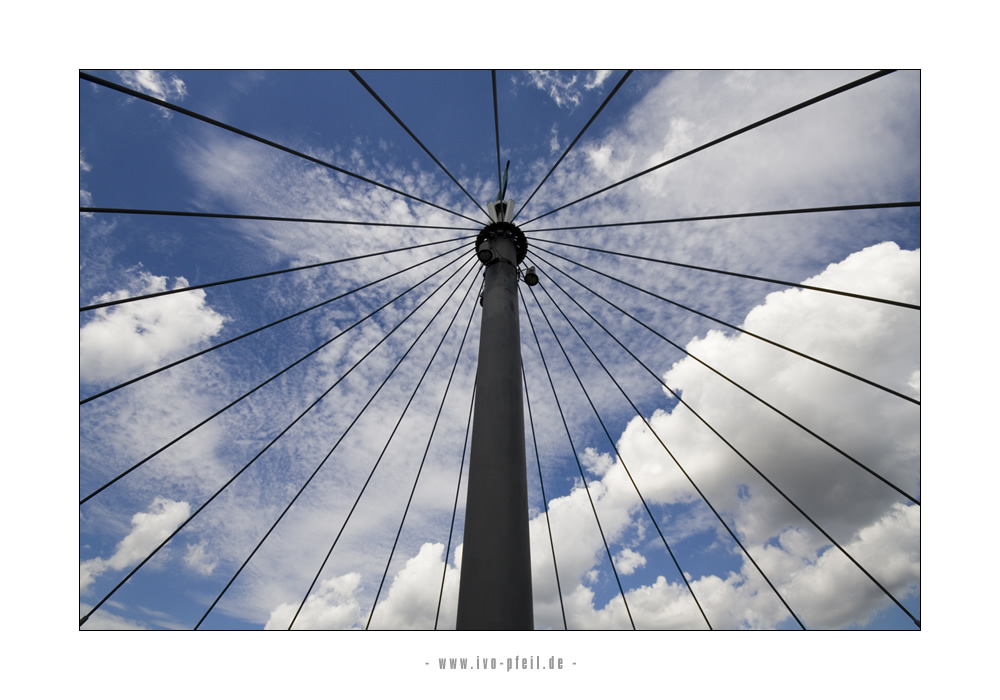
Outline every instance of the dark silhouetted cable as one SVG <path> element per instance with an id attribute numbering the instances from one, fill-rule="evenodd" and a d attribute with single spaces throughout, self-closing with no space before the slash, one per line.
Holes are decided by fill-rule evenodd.
<path id="1" fill-rule="evenodd" d="M 339 384 L 345 377 L 387 339 L 392 332 L 413 315 L 419 306 L 414 308 L 402 321 L 373 346 L 371 350 L 349 370 L 338 379 L 271 440 L 245 465 L 241 468 L 231 477 L 193 513 L 183 522 L 125 577 L 80 620 L 81 626 L 88 620 L 91 614 L 95 611 L 105 602 L 147 562 L 230 485 L 251 466 L 272 446 L 293 427 Z M 465 265 L 461 266 L 435 290 L 436 294 Z"/>
<path id="2" fill-rule="evenodd" d="M 266 380 L 260 383 L 231 402 L 144 458 L 109 481 L 91 493 L 80 501 L 81 505 L 145 463 L 204 425 L 234 406 L 244 399 L 290 370 L 334 341 L 347 333 L 382 310 L 390 306 L 407 294 L 459 260 L 457 259 L 439 268 L 423 279 L 341 331 Z M 424 304 L 425 299 L 417 305 Z"/>
<path id="3" fill-rule="evenodd" d="M 530 195 L 521 206 L 514 218 L 521 213 L 537 192 L 583 135 L 596 118 L 603 110 L 633 72 L 633 70 L 627 70 L 623 76 L 577 135 L 556 162 Z"/>
<path id="4" fill-rule="evenodd" d="M 377 603 L 391 564 L 392 559 L 404 526 L 406 518 L 422 472 L 450 387 L 475 314 L 477 304 L 473 303 L 466 328 L 459 345 L 452 368 L 428 437 L 424 452 L 417 470 L 412 487 L 399 524 L 394 542 L 391 548 L 384 572 L 366 623 L 366 631 L 370 626 Z M 421 377 L 421 384 L 455 322 L 462 307 L 466 302 L 474 285 L 470 284 L 469 288 L 457 308 L 433 353 Z M 448 556 L 446 549 L 444 557 L 446 565 Z M 411 399 L 418 393 L 416 388 Z"/>
<path id="5" fill-rule="evenodd" d="M 578 266 L 601 275 L 628 287 L 725 326 L 731 329 L 762 341 L 825 367 L 838 372 L 912 403 L 920 406 L 920 401 L 873 381 L 799 351 L 793 349 L 740 327 L 669 299 L 610 275 L 551 251 L 546 251 L 551 255 L 564 259 Z"/>
<path id="6" fill-rule="evenodd" d="M 677 401 L 682 404 L 756 473 L 778 494 L 824 536 L 863 573 L 901 610 L 920 628 L 920 621 L 910 613 L 908 609 L 899 602 L 886 587 L 882 584 L 822 527 L 728 440 L 709 423 L 688 403 L 676 392 L 664 383 L 664 385 Z"/>
<path id="7" fill-rule="evenodd" d="M 327 563 L 337 543 L 386 452 L 423 380 L 425 375 L 422 375 L 387 440 L 373 467 L 363 485 L 356 499 L 329 549 L 312 582 L 290 623 L 288 629 L 291 629 L 301 611 Z M 390 374 L 395 371 L 412 350 L 440 313 L 474 267 L 467 272 L 427 323 L 423 329 L 397 363 Z"/>
<path id="8" fill-rule="evenodd" d="M 739 129 L 663 162 L 559 207 L 526 222 L 522 226 L 612 189 L 656 170 L 742 134 L 810 106 L 894 72 L 890 70 L 882 70 L 827 92 Z"/>
<path id="9" fill-rule="evenodd" d="M 686 586 L 707 626 L 711 631 L 712 627 L 707 616 L 664 535 L 659 527 L 657 521 L 634 479 L 617 447 L 616 442 L 607 428 L 564 347 L 556 335 L 557 340 L 569 366 L 603 430 L 618 460 L 633 486 L 654 527 L 660 536 L 671 559 L 676 567 L 680 578 Z M 584 344 L 607 375 L 638 413 L 637 408 L 591 346 L 553 298 L 543 285 L 542 289 L 563 318 Z M 532 287 L 532 296 L 536 296 Z M 535 302 L 541 308 L 536 297 Z"/>
<path id="10" fill-rule="evenodd" d="M 296 317 L 378 283 L 412 268 L 411 266 L 375 281 L 366 284 L 294 313 L 255 329 L 161 367 L 88 397 L 80 401 L 80 406 L 132 384 L 210 352 Z M 427 259 L 419 265 L 467 247 L 463 245 Z"/>
<path id="11" fill-rule="evenodd" d="M 399 252 L 409 251 L 419 248 L 448 243 L 475 237 L 476 236 L 467 236 L 457 238 L 410 246 L 402 248 L 376 252 L 330 261 L 299 266 L 291 268 L 196 285 L 191 285 L 181 288 L 93 304 L 80 307 L 80 312 L 88 311 L 153 298 L 207 288 L 271 276 L 300 271 Z"/>
<path id="12" fill-rule="evenodd" d="M 448 539 L 445 547 L 443 568 L 435 617 L 434 629 L 437 630 L 440 614 L 447 571 L 457 512 L 466 452 L 468 447 L 475 398 L 476 386 L 474 382 L 470 398 L 466 432 L 463 442 L 463 450 L 459 465 L 459 469 Z M 479 292 L 482 293 L 482 285 Z"/>
<path id="13" fill-rule="evenodd" d="M 372 96 L 424 151 L 461 190 L 484 214 L 488 216 L 487 212 L 478 202 L 455 178 L 447 169 L 429 150 L 384 101 L 362 78 L 354 69 L 349 71 Z"/>
<path id="14" fill-rule="evenodd" d="M 557 590 L 562 618 L 564 625 L 564 630 L 568 630 L 568 626 L 565 611 L 559 576 L 556 556 L 549 515 L 548 501 L 545 494 L 536 433 L 533 420 L 525 370 L 522 362 L 521 369 L 525 400 L 536 460 L 542 499 L 542 510 L 545 515 L 547 529 L 553 561 Z"/>
<path id="15" fill-rule="evenodd" d="M 806 628 L 770 579 L 763 571 L 749 552 L 719 512 L 718 512 L 671 451 L 652 427 L 640 410 L 636 409 L 636 413 L 661 445 L 667 454 L 675 464 L 698 494 L 702 501 L 706 504 L 755 568 L 791 615 L 803 630 Z M 661 384 L 668 387 L 657 377 Z M 609 331 L 605 330 L 613 338 Z"/>
<path id="16" fill-rule="evenodd" d="M 671 223 L 734 219 L 815 213 L 897 208 L 920 207 L 920 201 L 901 202 L 834 206 L 764 211 L 732 214 L 695 216 L 631 222 L 599 224 L 588 224 L 530 229 L 522 229 L 525 234 L 538 232 L 568 230 L 627 227 Z"/>
<path id="17" fill-rule="evenodd" d="M 294 496 L 238 570 L 237 570 L 195 627 L 196 630 L 205 619 L 266 540 L 271 533 L 277 526 L 309 484 L 327 462 L 337 448 L 381 391 L 423 334 L 447 303 L 468 275 L 467 271 L 462 279 L 421 332 L 412 342 L 410 346 L 382 381 L 378 387 L 354 418 L 306 481 Z M 348 373 L 363 362 L 376 348 L 372 348 L 369 352 L 352 366 Z M 384 337 L 382 342 L 417 310 L 416 308 Z M 429 299 L 437 290 L 423 300 L 417 308 Z"/>
<path id="18" fill-rule="evenodd" d="M 919 305 L 826 288 L 740 273 L 659 259 L 627 253 L 596 248 L 568 243 L 530 238 L 535 243 L 547 243 L 561 245 L 605 254 L 631 258 L 644 261 L 752 280 L 770 283 L 790 287 L 860 299 L 878 303 L 919 310 Z M 537 250 L 552 252 L 543 247 L 533 246 Z"/>
<path id="19" fill-rule="evenodd" d="M 717 369 L 708 364 L 677 343 L 668 338 L 635 316 L 550 262 L 550 266 L 616 310 L 639 324 L 658 337 L 731 384 L 829 447 L 915 504 L 920 506 L 920 501 L 837 446 L 746 388 Z M 656 373 L 651 370 L 627 347 L 591 313 L 584 307 L 545 271 L 542 273 L 558 288 L 655 378 L 660 381 Z"/>
<path id="20" fill-rule="evenodd" d="M 127 214 L 165 216 L 246 220 L 336 225 L 351 225 L 371 227 L 409 228 L 420 229 L 455 230 L 481 230 L 477 227 L 459 226 L 449 226 L 357 221 L 308 218 L 232 214 L 176 211 L 170 210 L 155 210 L 100 207 L 85 207 L 81 206 L 78 211 L 85 213 Z"/>
<path id="21" fill-rule="evenodd" d="M 208 117 L 165 101 L 86 73 L 81 71 L 79 78 L 103 86 L 159 106 L 185 115 L 298 157 L 353 178 L 454 215 L 484 225 L 472 218 L 389 186 L 383 184 L 290 148 Z"/>
<path id="22" fill-rule="evenodd" d="M 589 487 L 570 433 L 554 384 L 542 351 L 539 339 L 523 296 L 519 291 L 521 295 L 523 307 L 537 345 L 539 353 L 563 423 L 567 438 L 576 461 L 586 495 L 591 506 L 599 532 L 607 554 L 610 565 L 618 586 L 632 629 L 636 629 L 618 573 L 613 560 L 607 540 L 604 534 L 596 508 L 590 493 Z M 553 330 L 552 335 L 558 340 Z"/>
<path id="23" fill-rule="evenodd" d="M 353 426 L 361 417 L 392 376 L 416 342 L 415 340 L 393 368 L 382 381 L 379 386 L 343 432 L 340 437 L 303 484 L 282 512 L 261 539 L 213 602 L 193 629 L 198 629 L 253 557 L 322 468 Z M 422 301 L 395 327 L 384 336 L 382 340 L 353 365 L 338 381 L 339 382 L 358 366 L 393 332 L 404 322 L 438 290 L 436 289 Z"/>
<path id="24" fill-rule="evenodd" d="M 496 142 L 497 170 L 498 174 L 498 191 L 502 190 L 501 160 L 500 151 L 499 125 L 498 112 L 497 84 L 496 79 L 496 70 L 491 70 L 494 115 Z"/>

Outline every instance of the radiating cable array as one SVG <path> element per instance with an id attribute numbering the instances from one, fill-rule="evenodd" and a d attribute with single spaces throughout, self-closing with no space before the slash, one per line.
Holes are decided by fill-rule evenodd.
<path id="1" fill-rule="evenodd" d="M 724 447 L 919 629 L 921 620 L 891 589 L 894 586 L 813 515 L 774 474 L 753 459 L 678 390 L 668 385 L 663 366 L 650 367 L 636 345 L 664 343 L 795 428 L 824 450 L 849 462 L 840 468 L 869 481 L 872 489 L 891 489 L 893 499 L 919 507 L 918 491 L 867 463 L 853 446 L 838 445 L 824 429 L 764 398 L 700 355 L 644 312 L 648 307 L 722 327 L 735 337 L 748 337 L 798 361 L 854 383 L 860 391 L 871 391 L 919 410 L 920 400 L 883 382 L 660 293 L 655 285 L 623 280 L 610 262 L 756 283 L 920 314 L 920 304 L 677 260 L 652 257 L 628 249 L 627 231 L 647 231 L 664 224 L 789 216 L 822 216 L 834 212 L 919 209 L 920 201 L 869 203 L 527 229 L 530 263 L 542 280 L 529 286 L 529 296 L 519 289 L 522 332 L 521 382 L 562 629 L 575 629 L 575 620 L 564 599 L 568 582 L 560 580 L 560 548 L 566 546 L 554 535 L 552 501 L 566 496 L 565 487 L 544 483 L 555 468 L 549 455 L 556 452 L 575 467 L 571 492 L 585 494 L 604 553 L 597 571 L 610 570 L 618 595 L 613 598 L 613 614 L 623 628 L 642 629 L 650 626 L 634 603 L 631 606 L 612 548 L 614 534 L 602 523 L 600 496 L 580 459 L 584 448 L 607 439 L 610 457 L 619 466 L 635 494 L 634 510 L 642 514 L 642 528 L 651 523 L 671 564 L 670 579 L 678 578 L 688 626 L 718 630 L 726 613 L 713 607 L 708 591 L 685 570 L 676 539 L 665 525 L 670 505 L 650 495 L 651 488 L 619 448 L 608 413 L 616 410 L 639 420 L 664 453 L 663 464 L 677 470 L 725 536 L 768 587 L 761 590 L 772 596 L 798 627 L 807 627 L 790 603 L 788 590 L 742 532 L 733 514 L 712 501 L 698 470 L 682 466 L 670 436 L 658 433 L 621 373 L 640 379 L 695 418 L 701 429 Z M 343 315 L 335 333 L 275 372 L 254 380 L 252 389 L 231 392 L 224 406 L 185 423 L 191 425 L 138 461 L 113 469 L 111 478 L 81 497 L 79 505 L 91 507 L 116 489 L 128 489 L 129 475 L 156 469 L 152 461 L 236 407 L 246 405 L 296 368 L 316 367 L 324 350 L 353 343 L 359 358 L 325 387 L 306 388 L 310 400 L 304 409 L 287 407 L 282 423 L 271 425 L 254 439 L 263 446 L 219 485 L 206 486 L 210 494 L 80 618 L 81 627 L 183 530 L 265 456 L 295 439 L 306 419 L 348 391 L 349 379 L 366 372 L 381 378 L 306 477 L 284 485 L 289 494 L 276 517 L 266 516 L 267 530 L 239 555 L 242 563 L 227 574 L 228 578 L 193 628 L 200 629 L 320 474 L 334 470 L 336 452 L 363 417 L 377 411 L 386 439 L 362 483 L 343 487 L 342 496 L 353 500 L 342 520 L 330 523 L 293 613 L 279 623 L 289 629 L 303 626 L 304 610 L 318 598 L 317 585 L 338 566 L 335 552 L 351 519 L 380 497 L 368 491 L 391 446 L 402 442 L 401 430 L 424 416 L 414 406 L 418 399 L 433 402 L 434 410 L 420 426 L 406 503 L 394 517 L 379 584 L 373 592 L 362 628 L 369 629 L 389 594 L 383 594 L 399 550 L 405 547 L 404 534 L 435 443 L 442 441 L 442 417 L 452 401 L 469 401 L 461 457 L 451 453 L 441 468 L 455 484 L 432 628 L 437 629 L 450 613 L 443 608 L 456 528 L 464 510 L 460 504 L 476 387 L 457 384 L 463 359 L 469 364 L 471 353 L 467 349 L 483 288 L 478 285 L 479 260 L 471 254 L 473 233 L 115 299 L 106 295 L 80 307 L 81 314 L 106 314 L 132 304 L 151 308 L 167 296 L 291 278 L 308 270 L 323 275 L 371 258 L 383 261 L 393 271 L 80 399 L 82 426 L 97 400 L 253 337 L 280 338 L 297 318 L 314 318 L 331 308 Z M 397 196 L 482 226 L 484 223 L 439 202 L 430 201 L 220 121 L 81 71 L 80 79 L 145 101 L 284 152 Z M 81 214 L 263 221 L 275 224 L 380 227 L 419 232 L 430 230 L 478 231 L 469 226 L 81 206 Z M 526 224 L 567 209 L 690 156 L 892 73 L 879 71 L 787 108 L 534 217 Z M 484 215 L 487 211 L 356 71 L 349 73 Z M 551 177 L 634 71 L 627 71 L 518 209 L 517 217 Z M 496 71 L 490 72 L 498 180 L 503 187 Z M 617 249 L 588 244 L 587 233 L 610 229 L 623 236 Z M 558 413 L 561 428 L 538 424 L 540 406 Z M 536 234 L 553 231 L 575 231 L 573 241 L 538 238 Z M 602 318 L 643 330 L 640 336 L 610 329 Z M 610 393 L 625 400 L 618 409 L 602 404 Z M 616 392 L 600 392 L 595 383 L 605 376 Z M 394 403 L 387 396 L 391 386 L 409 397 Z M 570 409 L 585 413 L 586 435 Z M 423 266 L 436 265 L 425 277 L 411 284 Z M 610 359 L 607 347 L 629 359 L 617 363 Z M 464 312 L 466 322 L 461 335 L 453 328 Z M 586 372 L 591 357 L 601 371 Z M 442 533 L 426 533 L 427 542 Z M 583 403 L 569 397 L 582 393 Z"/>

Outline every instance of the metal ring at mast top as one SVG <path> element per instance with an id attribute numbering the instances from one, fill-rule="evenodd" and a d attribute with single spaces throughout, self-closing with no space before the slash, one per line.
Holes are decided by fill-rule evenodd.
<path id="1" fill-rule="evenodd" d="M 488 244 L 491 240 L 501 237 L 510 238 L 514 243 L 516 254 L 515 266 L 522 262 L 528 249 L 526 237 L 518 227 L 512 223 L 503 221 L 491 223 L 484 227 L 476 238 L 475 247 L 478 255 L 484 248 L 484 244 Z M 490 259 L 485 260 L 480 255 L 480 260 L 486 264 L 493 261 Z"/>

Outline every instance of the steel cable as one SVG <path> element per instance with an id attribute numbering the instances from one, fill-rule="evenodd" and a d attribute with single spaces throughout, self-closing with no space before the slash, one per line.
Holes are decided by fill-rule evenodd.
<path id="1" fill-rule="evenodd" d="M 524 223 L 525 225 L 614 188 L 699 152 L 807 107 L 892 73 L 892 70 L 882 70 L 859 79 L 810 99 L 737 130 L 679 155 L 573 201 L 551 210 Z"/>
<path id="2" fill-rule="evenodd" d="M 383 448 L 349 512 L 321 564 L 304 597 L 290 623 L 288 629 L 292 628 L 308 599 L 341 536 L 377 469 L 404 417 L 423 379 L 423 374 L 413 392 Z M 444 307 L 461 285 L 468 273 L 466 274 L 416 338 L 393 369 L 394 371 L 413 348 L 430 326 Z M 470 270 L 475 269 L 474 265 Z"/>
<path id="3" fill-rule="evenodd" d="M 387 563 L 368 618 L 365 629 L 370 627 L 374 612 L 404 526 L 406 518 L 434 436 L 466 340 L 475 312 L 476 307 L 473 303 L 467 326 L 463 335 L 436 414 L 428 438 L 402 517 L 388 558 Z M 465 296 L 459 304 L 421 377 L 421 382 L 426 375 L 451 329 L 462 307 L 466 302 L 474 285 L 470 285 Z M 447 565 L 447 549 L 444 556 Z"/>
<path id="4" fill-rule="evenodd" d="M 338 295 L 250 331 L 190 355 L 90 396 L 80 401 L 81 406 L 89 402 L 161 372 L 245 338 L 316 309 L 369 287 L 413 268 L 467 247 L 463 245 L 449 250 L 379 279 Z"/>
<path id="5" fill-rule="evenodd" d="M 377 187 L 479 224 L 483 224 L 467 216 L 368 178 L 269 140 L 179 106 L 81 71 L 79 78 L 103 86 L 159 106 L 185 115 L 290 154 L 334 171 L 359 180 Z"/>
<path id="6" fill-rule="evenodd" d="M 708 364 L 685 348 L 671 340 L 630 313 L 567 273 L 556 265 L 549 263 L 550 266 L 616 310 L 642 326 L 672 346 L 728 382 L 832 449 L 915 504 L 920 506 L 920 501 L 837 446 L 715 368 Z M 658 376 L 651 370 L 615 336 L 554 279 L 542 270 L 546 277 L 554 284 L 600 327 L 653 376 L 659 380 Z"/>
<path id="7" fill-rule="evenodd" d="M 413 315 L 420 306 L 419 304 L 396 326 L 368 351 L 365 356 L 354 365 L 315 400 L 263 448 L 244 466 L 231 477 L 193 513 L 184 521 L 144 559 L 137 565 L 103 598 L 80 619 L 80 627 L 89 619 L 90 615 L 102 605 L 147 562 L 230 485 L 241 475 L 263 454 L 295 425 L 324 398 L 356 367 L 387 339 L 392 332 Z M 456 274 L 461 270 L 461 266 L 434 291 L 440 290 Z"/>
<path id="8" fill-rule="evenodd" d="M 550 372 L 541 347 L 539 339 L 526 304 L 524 304 L 525 314 L 529 322 L 547 376 L 564 426 L 565 431 L 573 453 L 583 485 L 584 490 L 592 509 L 608 559 L 622 598 L 632 629 L 636 629 L 619 576 L 612 557 L 592 496 L 568 427 Z M 552 332 L 558 343 L 559 342 L 553 330 Z M 521 294 L 522 302 L 524 301 L 523 293 Z"/>

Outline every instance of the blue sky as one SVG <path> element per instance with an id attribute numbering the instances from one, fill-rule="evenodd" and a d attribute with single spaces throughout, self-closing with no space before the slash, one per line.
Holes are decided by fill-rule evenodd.
<path id="1" fill-rule="evenodd" d="M 532 300 L 527 307 L 539 335 L 638 628 L 704 626 L 620 463 L 631 471 L 714 626 L 724 629 L 798 627 L 541 290 L 550 292 L 657 430 L 809 628 L 913 628 L 909 619 L 559 291 L 557 281 L 814 518 L 919 617 L 919 508 L 560 275 L 565 270 L 919 498 L 919 407 L 654 299 L 538 250 L 548 249 L 919 398 L 919 312 L 539 243 L 529 251 L 543 278 L 537 294 L 616 442 L 617 458 Z M 471 227 L 471 232 L 94 214 L 81 216 L 80 303 L 90 303 L 476 233 L 476 224 L 83 80 L 80 90 L 80 194 L 82 206 L 141 208 Z M 471 274 L 206 621 L 205 628 L 286 627 L 457 308 L 456 319 L 300 617 L 303 627 L 364 627 L 471 308 L 458 308 Z M 529 237 L 538 228 L 817 206 L 920 200 L 920 81 L 917 73 L 899 71 L 523 227 Z M 415 307 L 412 293 L 80 507 L 81 615 Z M 191 628 L 441 304 L 452 283 L 425 305 L 102 606 L 88 627 Z M 175 103 L 482 221 L 484 216 L 347 72 L 95 71 L 96 75 Z M 534 236 L 919 303 L 920 209 L 897 209 L 538 233 Z M 866 72 L 636 72 L 519 217 L 525 221 L 731 131 L 865 75 Z M 80 498 L 430 273 L 433 263 L 80 407 Z M 81 314 L 81 398 L 427 258 L 424 249 Z M 425 628 L 433 622 L 478 343 L 476 316 L 451 387 L 372 621 L 373 628 Z M 598 630 L 629 625 L 522 309 L 522 346 L 569 627 Z M 362 76 L 471 194 L 483 205 L 497 190 L 490 71 L 371 72 Z M 497 72 L 502 161 L 511 160 L 509 195 L 521 204 L 623 75 L 623 71 Z M 528 457 L 536 627 L 562 628 L 531 437 Z M 441 626 L 453 625 L 462 511 L 448 560 Z"/>

